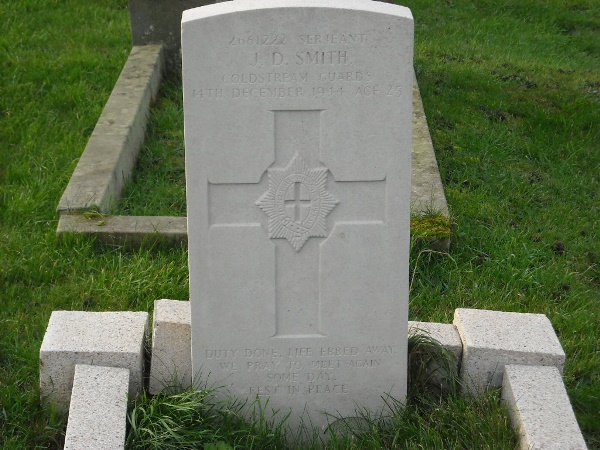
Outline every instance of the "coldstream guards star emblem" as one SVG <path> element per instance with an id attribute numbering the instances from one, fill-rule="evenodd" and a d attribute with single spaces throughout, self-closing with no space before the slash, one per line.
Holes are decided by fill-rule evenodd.
<path id="1" fill-rule="evenodd" d="M 326 237 L 326 217 L 335 207 L 340 202 L 325 190 L 328 170 L 324 167 L 310 169 L 303 159 L 296 153 L 286 168 L 268 168 L 268 190 L 256 201 L 256 205 L 268 215 L 268 230 L 269 238 L 286 238 L 295 250 L 299 252 L 309 237 Z"/>

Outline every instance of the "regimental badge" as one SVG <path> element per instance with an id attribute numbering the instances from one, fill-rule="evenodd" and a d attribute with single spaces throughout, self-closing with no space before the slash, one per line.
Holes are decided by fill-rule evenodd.
<path id="1" fill-rule="evenodd" d="M 309 237 L 326 237 L 326 217 L 340 201 L 325 190 L 328 171 L 326 167 L 309 168 L 303 159 L 296 153 L 286 168 L 268 168 L 268 189 L 256 202 L 259 208 L 265 212 L 268 217 L 268 230 L 270 238 L 286 238 L 296 251 L 300 251 Z"/>

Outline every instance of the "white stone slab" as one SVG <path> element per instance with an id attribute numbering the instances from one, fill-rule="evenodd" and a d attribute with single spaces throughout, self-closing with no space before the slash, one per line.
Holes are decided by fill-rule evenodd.
<path id="1" fill-rule="evenodd" d="M 122 368 L 82 365 L 77 364 L 75 368 L 74 380 L 64 447 L 65 450 L 116 450 L 124 448 L 126 432 L 127 397 L 129 382 L 129 370 Z"/>
<path id="2" fill-rule="evenodd" d="M 296 425 L 299 414 L 305 409 L 316 426 L 327 424 L 326 412 L 351 416 L 358 405 L 374 411 L 383 407 L 382 395 L 405 398 L 407 326 L 410 192 L 413 20 L 408 8 L 367 0 L 296 0 L 262 1 L 247 0 L 226 2 L 184 12 L 182 24 L 183 67 L 193 370 L 215 383 L 228 385 L 234 397 L 269 399 L 269 407 L 294 412 L 289 424 Z"/>
<path id="3" fill-rule="evenodd" d="M 524 450 L 585 450 L 587 447 L 573 411 L 560 372 L 556 367 L 543 366 L 505 365 L 504 372 L 502 398 L 509 408 L 513 427 L 518 431 L 520 438 L 520 448 Z"/>
<path id="4" fill-rule="evenodd" d="M 191 349 L 190 302 L 164 299 L 154 301 L 152 354 L 149 386 L 149 390 L 151 394 L 176 392 L 191 386 L 192 373 L 191 360 Z"/>
<path id="5" fill-rule="evenodd" d="M 76 364 L 84 364 L 126 368 L 130 370 L 130 396 L 134 396 L 143 387 L 144 347 L 148 318 L 147 312 L 103 312 L 53 311 L 40 350 L 40 387 L 42 397 L 55 404 L 58 410 L 64 412 L 68 410 Z"/>
<path id="6" fill-rule="evenodd" d="M 501 386 L 504 364 L 542 365 L 556 366 L 562 374 L 565 360 L 565 354 L 549 320 L 544 314 L 521 313 L 459 308 L 455 310 L 454 321 L 463 342 L 463 356 L 460 376 L 465 391 L 474 395 Z"/>

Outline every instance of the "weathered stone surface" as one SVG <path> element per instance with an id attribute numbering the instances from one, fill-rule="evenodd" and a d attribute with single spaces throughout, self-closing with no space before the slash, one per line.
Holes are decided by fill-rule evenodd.
<path id="1" fill-rule="evenodd" d="M 316 426 L 327 425 L 326 413 L 354 415 L 356 404 L 374 411 L 383 407 L 382 395 L 403 399 L 406 391 L 406 364 L 410 191 L 413 22 L 408 8 L 364 0 L 292 1 L 273 2 L 232 1 L 184 12 L 182 34 L 190 283 L 193 371 L 211 375 L 209 383 L 226 384 L 237 398 L 269 398 L 269 407 L 295 413 L 289 423 L 296 426 L 303 410 Z"/>
<path id="2" fill-rule="evenodd" d="M 123 187 L 133 168 L 140 148 L 144 140 L 146 124 L 151 102 L 157 95 L 162 75 L 163 58 L 162 47 L 158 45 L 134 46 L 81 157 L 56 210 L 61 213 L 94 209 L 100 212 L 106 212 L 113 203 L 119 199 Z"/>
<path id="3" fill-rule="evenodd" d="M 64 450 L 113 450 L 124 449 L 126 430 L 127 398 L 129 382 L 129 369 L 120 368 L 84 365 L 75 365 L 74 380 L 65 439 Z"/>
<path id="4" fill-rule="evenodd" d="M 137 248 L 143 244 L 162 243 L 173 245 L 187 243 L 187 217 L 155 216 L 114 216 L 98 214 L 63 214 L 59 219 L 57 234 L 60 238 L 73 233 L 83 233 L 95 236 L 98 244 L 115 245 L 123 245 Z"/>
<path id="5" fill-rule="evenodd" d="M 438 167 L 417 81 L 415 75 L 413 89 L 413 145 L 412 168 L 412 187 L 411 200 L 413 213 L 418 215 L 436 213 L 449 218 L 449 212 Z"/>
<path id="6" fill-rule="evenodd" d="M 42 397 L 55 404 L 58 410 L 64 412 L 68 410 L 73 380 L 75 364 L 83 364 L 127 368 L 130 372 L 129 396 L 133 396 L 143 387 L 144 348 L 148 319 L 147 312 L 101 312 L 53 311 L 40 350 L 40 388 Z"/>
<path id="7" fill-rule="evenodd" d="M 441 216 L 450 220 L 450 215 L 429 130 L 417 81 L 415 75 L 413 87 L 413 129 L 412 170 L 411 213 L 415 216 Z M 439 251 L 449 251 L 450 237 L 438 236 L 431 236 L 429 240 L 432 248 Z"/>
<path id="8" fill-rule="evenodd" d="M 525 450 L 585 450 L 587 447 L 573 411 L 559 370 L 552 366 L 505 365 L 502 392 L 502 398 L 509 408 L 513 427 L 518 431 L 520 439 L 520 449 Z"/>
<path id="9" fill-rule="evenodd" d="M 149 390 L 152 395 L 161 392 L 169 393 L 179 391 L 191 386 L 192 373 L 191 356 L 191 327 L 190 302 L 164 299 L 154 301 L 152 356 L 149 386 Z"/>
<path id="10" fill-rule="evenodd" d="M 181 19 L 183 11 L 189 9 L 218 2 L 207 0 L 129 0 L 129 9 L 131 25 L 133 45 L 138 46 L 153 44 L 162 44 L 165 51 L 166 65 L 169 71 L 176 72 L 181 71 L 181 58 L 180 54 L 181 40 Z"/>
<path id="11" fill-rule="evenodd" d="M 501 386 L 504 364 L 515 364 L 556 366 L 561 373 L 565 362 L 565 354 L 548 318 L 542 314 L 520 313 L 458 308 L 455 312 L 454 321 L 463 342 L 463 356 L 461 370 L 461 381 L 466 392 L 475 395 L 497 387 Z"/>

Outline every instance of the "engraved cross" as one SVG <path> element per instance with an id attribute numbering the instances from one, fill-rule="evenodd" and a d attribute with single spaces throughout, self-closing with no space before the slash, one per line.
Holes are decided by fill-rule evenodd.
<path id="1" fill-rule="evenodd" d="M 285 201 L 286 210 L 288 213 L 288 217 L 293 218 L 294 221 L 301 221 L 307 214 L 311 204 L 310 197 L 304 184 L 300 182 L 296 182 L 287 190 Z"/>
<path id="2" fill-rule="evenodd" d="M 321 110 L 274 110 L 275 162 L 266 171 L 259 183 L 217 184 L 209 183 L 209 214 L 211 227 L 241 227 L 262 228 L 265 234 L 261 233 L 274 247 L 274 266 L 275 338 L 322 337 L 328 332 L 322 329 L 321 306 L 321 284 L 325 275 L 321 268 L 321 250 L 324 240 L 338 225 L 365 226 L 385 224 L 385 180 L 373 181 L 334 181 L 334 174 L 321 164 L 320 132 Z"/>

